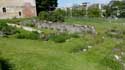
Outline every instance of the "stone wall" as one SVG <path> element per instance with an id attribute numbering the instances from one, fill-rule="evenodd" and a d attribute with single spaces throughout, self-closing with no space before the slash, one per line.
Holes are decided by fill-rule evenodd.
<path id="1" fill-rule="evenodd" d="M 96 31 L 94 26 L 83 25 L 73 24 L 57 23 L 49 22 L 44 22 L 40 21 L 36 23 L 37 28 L 42 29 L 43 28 L 47 29 L 58 30 L 59 32 L 63 32 L 76 33 L 80 33 L 87 32 L 91 33 L 96 34 Z"/>
<path id="2" fill-rule="evenodd" d="M 64 32 L 75 33 L 81 33 L 88 32 L 93 34 L 97 34 L 96 30 L 94 26 L 86 25 L 72 24 L 65 23 L 53 22 L 44 21 L 40 21 L 36 19 L 28 19 L 30 20 L 25 20 L 18 23 L 19 24 L 25 26 L 28 24 L 31 24 L 35 26 L 36 28 L 41 29 L 48 29 L 55 30 L 60 32 Z"/>
<path id="3" fill-rule="evenodd" d="M 60 32 L 64 32 L 75 33 L 81 33 L 88 32 L 93 34 L 97 34 L 96 31 L 95 27 L 94 26 L 84 25 L 73 24 L 59 23 L 53 22 L 41 21 L 34 19 L 28 19 L 30 20 L 26 20 L 18 23 L 21 25 L 26 26 L 27 24 L 31 24 L 38 28 L 39 29 L 48 29 L 55 30 Z"/>

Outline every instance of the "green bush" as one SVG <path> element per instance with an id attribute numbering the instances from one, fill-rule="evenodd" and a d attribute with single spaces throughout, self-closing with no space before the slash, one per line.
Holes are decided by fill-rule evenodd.
<path id="1" fill-rule="evenodd" d="M 54 36 L 53 39 L 53 41 L 60 43 L 67 41 L 66 40 L 66 38 L 62 36 Z"/>
<path id="2" fill-rule="evenodd" d="M 0 31 L 4 33 L 3 34 L 7 35 L 11 35 L 16 33 L 16 28 L 9 26 L 5 23 L 0 23 Z"/>
<path id="3" fill-rule="evenodd" d="M 26 26 L 33 27 L 35 27 L 35 25 L 31 23 L 27 23 L 29 24 L 26 24 Z"/>
<path id="4" fill-rule="evenodd" d="M 21 29 L 17 35 L 16 33 L 16 38 L 21 39 L 28 39 L 35 40 L 39 39 L 39 34 L 36 32 L 30 32 L 22 30 Z"/>
<path id="5" fill-rule="evenodd" d="M 83 9 L 74 8 L 72 10 L 72 16 L 75 17 L 82 17 L 86 15 L 86 11 L 84 7 Z M 70 13 L 69 12 L 69 14 L 70 14 Z"/>
<path id="6" fill-rule="evenodd" d="M 64 16 L 58 11 L 48 12 L 44 12 L 44 11 L 40 13 L 39 16 L 40 21 L 41 20 L 45 20 L 55 22 L 64 22 Z"/>
<path id="7" fill-rule="evenodd" d="M 102 64 L 107 67 L 112 68 L 112 70 L 122 70 L 122 66 L 118 61 L 113 59 L 114 58 L 110 56 L 106 56 L 101 62 L 101 64 Z"/>
<path id="8" fill-rule="evenodd" d="M 75 38 L 79 38 L 81 36 L 78 34 L 74 33 L 69 35 L 71 36 L 69 37 Z"/>
<path id="9" fill-rule="evenodd" d="M 64 22 L 64 15 L 58 10 L 51 12 L 50 21 L 57 22 Z"/>
<path id="10" fill-rule="evenodd" d="M 3 30 L 5 27 L 7 30 L 8 25 L 5 23 L 0 23 L 0 30 Z"/>
<path id="11" fill-rule="evenodd" d="M 49 13 L 44 11 L 43 11 L 39 13 L 39 19 L 42 20 L 48 20 L 49 16 Z"/>
<path id="12" fill-rule="evenodd" d="M 30 19 L 28 18 L 13 18 L 11 19 L 0 19 L 0 23 L 16 23 L 26 20 Z"/>
<path id="13" fill-rule="evenodd" d="M 0 19 L 0 23 L 7 23 L 8 21 L 4 19 Z"/>
<path id="14" fill-rule="evenodd" d="M 52 34 L 54 35 L 50 35 L 49 40 L 51 40 L 58 43 L 62 43 L 66 41 L 66 40 L 70 38 L 69 35 L 65 34 L 58 34 L 60 35 Z"/>
<path id="15" fill-rule="evenodd" d="M 88 16 L 91 17 L 101 17 L 101 13 L 100 15 L 101 11 L 98 6 L 98 4 L 92 4 L 94 5 L 90 5 L 88 8 Z"/>

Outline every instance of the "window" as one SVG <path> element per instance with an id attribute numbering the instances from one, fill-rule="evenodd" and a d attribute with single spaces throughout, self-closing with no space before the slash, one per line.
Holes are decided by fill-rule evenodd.
<path id="1" fill-rule="evenodd" d="M 21 12 L 19 12 L 19 16 L 21 16 Z"/>
<path id="2" fill-rule="evenodd" d="M 1 9 L 3 10 L 3 13 L 6 13 L 6 8 Z"/>

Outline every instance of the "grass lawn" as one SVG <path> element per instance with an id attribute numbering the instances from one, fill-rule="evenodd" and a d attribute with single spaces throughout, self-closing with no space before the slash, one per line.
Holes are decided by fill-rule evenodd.
<path id="1" fill-rule="evenodd" d="M 125 30 L 125 25 L 123 24 L 125 20 L 123 19 L 118 20 L 116 21 L 111 20 L 111 23 L 104 19 L 94 20 L 96 19 L 84 19 L 74 18 L 70 18 L 66 20 L 67 23 L 84 24 L 90 25 L 94 25 L 99 33 L 100 33 L 100 35 L 94 36 L 90 35 L 86 35 L 83 37 L 77 38 L 73 38 L 68 41 L 64 43 L 57 43 L 50 41 L 31 40 L 24 39 L 8 38 L 0 38 L 0 62 L 3 58 L 5 60 L 12 66 L 13 70 L 122 70 L 122 66 L 116 61 L 114 61 L 113 55 L 113 48 L 117 47 L 116 46 L 121 40 L 108 37 L 105 35 L 105 31 L 112 28 L 116 28 L 121 30 Z M 82 50 L 88 47 L 88 46 L 92 46 L 92 48 L 87 50 L 86 52 L 85 52 Z M 102 39 L 103 36 L 105 36 L 105 39 Z M 123 39 L 122 42 L 124 41 Z"/>
<path id="2" fill-rule="evenodd" d="M 123 30 L 125 30 L 125 18 L 119 19 L 117 20 L 113 19 L 109 19 L 95 18 L 68 18 L 64 21 L 68 24 L 70 23 L 71 24 L 76 24 L 89 25 L 95 26 L 96 30 L 100 32 L 104 32 L 105 30 L 113 28 L 117 28 Z"/>
<path id="3" fill-rule="evenodd" d="M 76 45 L 71 42 L 62 44 L 57 44 L 50 42 L 45 42 L 29 40 L 25 40 L 13 39 L 0 38 L 0 49 L 1 57 L 7 60 L 14 66 L 15 70 L 101 70 L 105 70 L 105 67 L 99 63 L 98 64 L 98 59 L 94 60 L 96 62 L 90 61 L 88 61 L 88 58 L 90 59 L 94 59 L 94 55 L 90 56 L 90 58 L 88 53 L 86 53 L 86 55 L 88 54 L 88 56 L 86 56 L 78 54 L 73 54 L 69 52 L 68 52 L 70 47 L 71 50 L 71 48 L 70 44 L 74 45 Z M 110 68 L 109 70 L 111 70 Z"/>

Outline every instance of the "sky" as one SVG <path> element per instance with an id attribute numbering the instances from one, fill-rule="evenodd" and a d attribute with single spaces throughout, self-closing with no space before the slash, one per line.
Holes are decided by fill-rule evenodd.
<path id="1" fill-rule="evenodd" d="M 112 0 L 58 0 L 58 7 L 70 7 L 75 4 L 80 4 L 84 2 L 87 2 L 91 4 L 94 3 L 102 3 L 103 4 L 110 3 L 108 2 Z"/>

